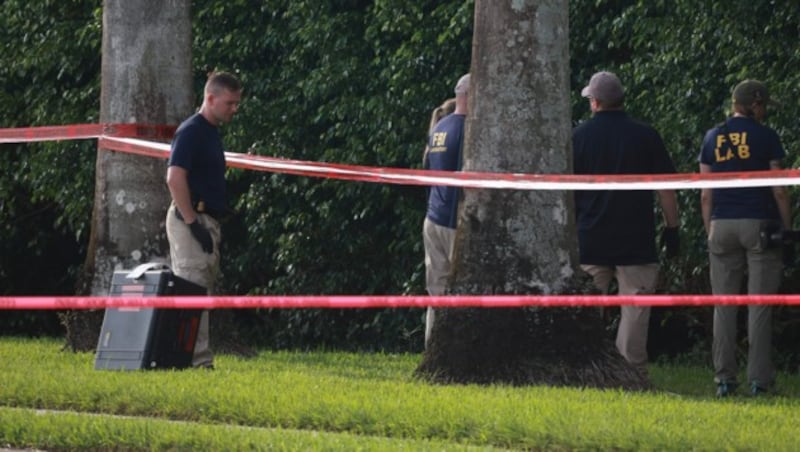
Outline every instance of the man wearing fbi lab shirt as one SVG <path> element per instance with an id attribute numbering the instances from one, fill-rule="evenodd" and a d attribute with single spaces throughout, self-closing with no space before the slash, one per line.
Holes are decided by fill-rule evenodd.
<path id="1" fill-rule="evenodd" d="M 702 215 L 708 239 L 711 287 L 714 294 L 740 294 L 744 282 L 747 294 L 774 294 L 780 288 L 782 270 L 782 251 L 780 246 L 766 246 L 760 238 L 761 231 L 769 229 L 791 229 L 791 214 L 788 194 L 785 187 L 742 187 L 737 188 L 703 189 L 701 195 Z M 764 171 L 781 169 L 781 160 L 786 154 L 775 131 L 761 123 L 766 117 L 768 105 L 772 103 L 766 86 L 757 80 L 745 80 L 734 88 L 732 99 L 733 116 L 705 134 L 699 158 L 701 173 Z M 751 394 L 758 395 L 771 389 L 775 380 L 775 369 L 771 359 L 772 307 L 764 305 L 749 305 L 748 310 L 748 349 L 747 374 Z M 714 308 L 712 351 L 718 397 L 725 397 L 734 393 L 738 385 L 736 356 L 737 342 L 736 320 L 737 305 L 721 305 Z"/>

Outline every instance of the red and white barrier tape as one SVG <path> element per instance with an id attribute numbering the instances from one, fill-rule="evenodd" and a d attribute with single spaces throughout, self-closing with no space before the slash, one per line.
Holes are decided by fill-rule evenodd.
<path id="1" fill-rule="evenodd" d="M 155 139 L 171 139 L 177 126 L 159 125 L 109 123 L 107 124 L 82 124 L 59 126 L 48 126 L 0 129 L 0 143 L 17 143 L 85 139 L 92 139 L 104 136 L 129 137 Z"/>
<path id="2" fill-rule="evenodd" d="M 418 170 L 311 162 L 227 152 L 226 157 L 228 166 L 252 170 L 316 177 L 407 185 L 421 185 L 456 186 L 470 188 L 512 189 L 529 190 L 601 190 L 688 189 L 800 185 L 800 170 L 792 170 L 702 174 L 695 173 L 632 175 L 583 175 L 561 174 L 544 175 L 509 173 L 461 172 Z M 168 159 L 170 147 L 166 144 L 128 138 L 100 137 L 98 146 L 106 149 Z"/>
<path id="3" fill-rule="evenodd" d="M 731 304 L 735 305 L 766 304 L 800 305 L 800 295 L 709 295 L 527 296 L 498 295 L 486 296 L 341 296 L 245 296 L 205 297 L 195 296 L 161 297 L 0 297 L 0 310 L 93 309 L 112 307 L 137 308 L 367 308 L 450 307 L 504 307 L 541 306 L 558 307 L 631 305 L 660 306 Z M 687 189 L 800 185 L 800 170 L 765 171 L 741 173 L 630 175 L 579 175 L 563 174 L 541 175 L 509 173 L 455 172 L 386 168 L 301 161 L 228 152 L 225 157 L 230 167 L 296 175 L 393 184 L 455 186 L 470 188 L 517 189 L 528 190 L 606 190 Z M 170 139 L 175 127 L 132 124 L 86 124 L 80 125 L 0 129 L 0 143 L 97 138 L 99 148 L 167 159 L 169 155 L 170 145 L 135 138 Z"/>
<path id="4" fill-rule="evenodd" d="M 402 168 L 387 168 L 291 160 L 229 152 L 225 154 L 229 166 L 252 170 L 307 176 L 390 184 L 454 186 L 469 188 L 513 189 L 526 190 L 616 190 L 720 188 L 800 185 L 800 171 L 792 170 L 705 174 L 593 175 L 554 174 L 544 175 L 510 173 L 456 172 L 414 170 Z M 136 138 L 170 139 L 175 130 L 174 126 L 131 124 L 79 124 L 75 125 L 0 129 L 0 143 L 5 143 L 98 138 L 100 148 L 161 158 L 169 158 L 169 145 L 143 140 Z"/>
<path id="5" fill-rule="evenodd" d="M 412 308 L 432 307 L 441 308 L 474 307 L 489 308 L 544 307 L 610 306 L 627 305 L 651 306 L 770 305 L 800 305 L 800 295 L 583 295 L 505 295 L 427 296 L 359 296 L 355 295 L 315 296 L 175 296 L 153 297 L 122 296 L 116 297 L 40 296 L 0 297 L 0 310 L 45 310 L 123 308 L 170 308 L 193 309 L 248 308 Z"/>

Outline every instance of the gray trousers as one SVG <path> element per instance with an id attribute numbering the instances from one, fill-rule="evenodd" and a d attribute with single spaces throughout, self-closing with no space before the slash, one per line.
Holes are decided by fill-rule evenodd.
<path id="1" fill-rule="evenodd" d="M 746 219 L 723 219 L 711 221 L 708 240 L 711 283 L 713 294 L 740 294 L 746 278 L 748 294 L 775 294 L 780 287 L 782 272 L 781 248 L 762 249 L 758 233 L 766 220 Z M 747 380 L 766 388 L 774 384 L 776 373 L 771 357 L 772 317 L 772 306 L 752 305 L 748 307 L 748 347 Z M 738 306 L 727 306 L 721 305 L 714 308 L 712 352 L 716 382 L 736 382 L 738 370 L 736 357 L 737 347 L 737 319 Z"/>
<path id="2" fill-rule="evenodd" d="M 657 263 L 640 265 L 619 266 L 581 265 L 582 269 L 592 276 L 594 285 L 603 293 L 607 293 L 612 280 L 616 277 L 619 288 L 619 294 L 623 295 L 638 294 L 652 294 L 655 290 L 659 268 Z M 631 306 L 622 305 L 621 310 L 621 317 L 616 338 L 616 346 L 621 355 L 631 364 L 646 373 L 646 365 L 648 360 L 647 349 L 647 342 L 650 314 L 650 306 Z"/>
<path id="3" fill-rule="evenodd" d="M 215 285 L 219 272 L 219 245 L 221 238 L 221 229 L 219 223 L 209 215 L 199 213 L 198 220 L 210 231 L 214 244 L 214 250 L 211 254 L 204 252 L 198 241 L 193 237 L 189 228 L 182 220 L 178 219 L 175 213 L 176 208 L 173 202 L 168 210 L 166 218 L 166 229 L 168 241 L 170 245 L 170 256 L 172 272 L 177 276 L 207 288 L 209 296 L 213 294 Z M 208 367 L 213 365 L 213 354 L 210 348 L 209 333 L 209 311 L 204 309 L 199 325 L 192 363 L 194 367 Z"/>
<path id="4" fill-rule="evenodd" d="M 447 281 L 452 265 L 456 229 L 440 226 L 426 218 L 423 225 L 423 240 L 425 251 L 426 283 L 426 288 L 429 295 L 441 295 L 445 293 Z M 425 336 L 425 345 L 427 346 L 433 326 L 435 313 L 434 309 L 429 307 L 426 313 Z"/>

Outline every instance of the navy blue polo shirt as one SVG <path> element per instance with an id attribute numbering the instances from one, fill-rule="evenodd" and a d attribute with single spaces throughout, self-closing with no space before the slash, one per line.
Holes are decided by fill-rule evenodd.
<path id="1" fill-rule="evenodd" d="M 225 173 L 226 164 L 221 136 L 218 128 L 207 121 L 199 112 L 184 121 L 178 128 L 172 141 L 169 165 L 180 167 L 188 171 L 188 183 L 193 202 L 204 201 L 208 210 L 221 212 L 227 208 Z"/>
<path id="2" fill-rule="evenodd" d="M 654 195 L 652 190 L 576 190 L 575 194 L 576 220 L 578 232 L 580 263 L 592 265 L 639 265 L 658 262 L 655 241 L 655 224 Z M 573 130 L 573 161 L 575 174 L 601 174 L 608 175 L 631 174 L 657 174 L 674 173 L 675 169 L 663 142 L 657 131 L 645 123 L 632 119 L 623 111 L 600 111 Z"/>

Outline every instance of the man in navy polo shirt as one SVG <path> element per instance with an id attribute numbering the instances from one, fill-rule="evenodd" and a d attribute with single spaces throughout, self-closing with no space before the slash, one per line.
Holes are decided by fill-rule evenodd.
<path id="1" fill-rule="evenodd" d="M 659 267 L 655 240 L 656 230 L 653 190 L 588 190 L 575 192 L 578 239 L 581 268 L 592 276 L 595 287 L 607 294 L 613 278 L 617 280 L 619 294 L 652 294 L 655 289 Z M 593 75 L 581 94 L 589 100 L 593 117 L 575 128 L 573 134 L 574 174 L 653 174 L 674 173 L 675 169 L 658 132 L 648 125 L 630 118 L 624 111 L 624 91 L 619 78 L 611 72 L 600 72 Z M 650 314 L 650 307 L 622 306 L 616 341 L 617 349 L 626 360 L 646 375 L 647 352 L 646 348 Z M 661 236 L 669 256 L 677 255 L 679 248 L 678 226 L 679 222 L 677 202 L 674 190 L 657 190 L 665 225 Z"/>
<path id="2" fill-rule="evenodd" d="M 226 164 L 219 126 L 230 121 L 239 108 L 242 86 L 238 79 L 230 73 L 217 72 L 210 75 L 204 90 L 204 101 L 199 111 L 184 121 L 178 128 L 172 142 L 167 177 L 167 183 L 172 199 L 166 218 L 166 228 L 170 249 L 171 266 L 175 275 L 207 288 L 209 294 L 213 294 L 220 261 L 219 246 L 221 238 L 220 218 L 227 209 L 225 173 Z M 207 309 L 202 314 L 193 357 L 193 367 L 213 368 L 213 355 L 209 346 L 209 317 Z"/>

